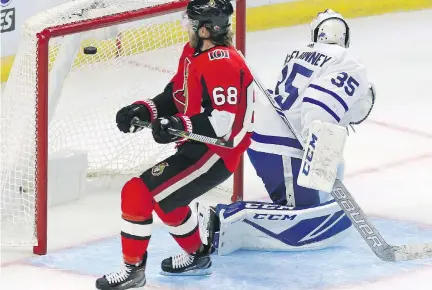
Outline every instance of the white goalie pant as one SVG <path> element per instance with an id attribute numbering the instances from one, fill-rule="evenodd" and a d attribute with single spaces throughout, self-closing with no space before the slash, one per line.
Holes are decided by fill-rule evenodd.
<path id="1" fill-rule="evenodd" d="M 341 241 L 351 232 L 351 222 L 335 201 L 331 200 L 318 206 L 301 209 L 293 209 L 287 206 L 261 202 L 238 202 L 228 205 L 218 204 L 216 211 L 220 220 L 220 231 L 215 233 L 213 244 L 219 255 L 226 255 L 238 249 L 247 249 L 271 251 L 281 251 L 314 250 L 329 247 Z"/>

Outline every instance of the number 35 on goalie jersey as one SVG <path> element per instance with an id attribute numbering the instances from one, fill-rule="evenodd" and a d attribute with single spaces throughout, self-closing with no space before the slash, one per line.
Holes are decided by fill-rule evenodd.
<path id="1" fill-rule="evenodd" d="M 315 119 L 332 123 L 338 123 L 342 126 L 347 126 L 352 120 L 357 118 L 355 111 L 365 111 L 358 107 L 364 105 L 363 99 L 367 97 L 369 85 L 364 66 L 346 49 L 336 45 L 313 43 L 291 52 L 287 55 L 286 60 L 274 92 L 274 99 L 288 118 L 292 120 L 295 127 L 300 132 L 307 128 Z"/>

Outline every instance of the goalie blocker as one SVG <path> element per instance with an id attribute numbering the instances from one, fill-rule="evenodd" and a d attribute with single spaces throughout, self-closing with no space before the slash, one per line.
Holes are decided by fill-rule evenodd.
<path id="1" fill-rule="evenodd" d="M 339 166 L 343 160 L 343 153 L 347 134 L 345 128 L 339 125 L 329 123 L 316 120 L 312 122 L 311 126 L 308 129 L 308 139 L 306 144 L 298 177 L 297 183 L 301 186 L 325 192 L 330 192 L 332 189 L 337 176 Z"/>

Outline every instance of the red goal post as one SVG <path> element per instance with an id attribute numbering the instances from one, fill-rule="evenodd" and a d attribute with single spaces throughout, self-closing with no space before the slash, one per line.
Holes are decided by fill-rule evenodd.
<path id="1" fill-rule="evenodd" d="M 36 33 L 36 58 L 35 82 L 36 86 L 35 99 L 35 131 L 34 172 L 34 207 L 35 223 L 34 234 L 37 244 L 32 248 L 35 254 L 44 255 L 47 251 L 47 218 L 48 196 L 48 168 L 49 146 L 49 74 L 52 63 L 50 52 L 50 41 L 57 38 L 75 34 L 147 19 L 155 19 L 160 16 L 185 10 L 189 0 L 178 0 L 156 5 L 149 5 L 150 0 L 140 0 L 146 3 L 145 7 L 120 12 L 88 19 L 67 21 L 59 25 L 45 27 Z M 235 4 L 235 43 L 237 48 L 245 54 L 246 16 L 246 0 L 237 0 Z M 242 199 L 243 193 L 243 159 L 234 176 L 233 194 L 230 200 L 234 201 Z M 93 0 L 93 2 L 109 2 L 118 0 Z M 139 0 L 124 0 L 126 1 L 139 3 Z M 22 185 L 19 192 L 23 192 Z M 7 194 L 3 190 L 2 195 Z M 6 136 L 2 133 L 2 138 Z"/>

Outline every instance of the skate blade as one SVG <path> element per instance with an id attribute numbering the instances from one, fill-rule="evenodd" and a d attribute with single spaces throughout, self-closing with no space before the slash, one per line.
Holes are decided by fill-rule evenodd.
<path id="1" fill-rule="evenodd" d="M 146 283 L 146 279 L 144 279 L 138 283 L 133 287 L 135 288 L 139 288 L 144 287 Z"/>
<path id="2" fill-rule="evenodd" d="M 196 270 L 192 270 L 180 273 L 171 273 L 169 272 L 161 271 L 160 274 L 166 276 L 200 276 L 211 275 L 212 273 L 211 269 L 200 269 Z"/>
<path id="3" fill-rule="evenodd" d="M 132 285 L 122 286 L 114 288 L 115 290 L 119 289 L 117 290 L 124 290 L 134 288 L 139 288 L 144 287 L 146 283 L 146 279 L 144 279 Z"/>

